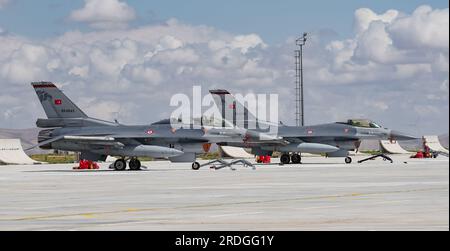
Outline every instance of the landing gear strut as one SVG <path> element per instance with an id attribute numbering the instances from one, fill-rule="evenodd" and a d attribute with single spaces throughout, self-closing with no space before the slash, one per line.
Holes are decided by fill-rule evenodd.
<path id="1" fill-rule="evenodd" d="M 131 170 L 140 170 L 141 168 L 141 162 L 136 158 L 132 158 L 129 163 L 129 166 Z"/>
<path id="2" fill-rule="evenodd" d="M 119 159 L 115 161 L 113 166 L 116 171 L 124 171 L 126 168 L 126 161 L 123 159 Z"/>

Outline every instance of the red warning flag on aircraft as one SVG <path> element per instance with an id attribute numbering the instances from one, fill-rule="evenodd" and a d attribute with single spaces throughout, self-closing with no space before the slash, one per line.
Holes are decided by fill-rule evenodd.
<path id="1" fill-rule="evenodd" d="M 60 99 L 55 99 L 54 102 L 55 105 L 61 105 L 62 104 L 62 100 Z"/>

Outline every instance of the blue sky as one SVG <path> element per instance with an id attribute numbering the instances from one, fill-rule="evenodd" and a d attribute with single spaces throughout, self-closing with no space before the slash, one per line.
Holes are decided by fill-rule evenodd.
<path id="1" fill-rule="evenodd" d="M 382 13 L 389 9 L 395 9 L 407 13 L 411 12 L 420 5 L 426 4 L 434 8 L 448 8 L 448 0 L 394 0 L 378 0 L 374 1 L 350 0 L 340 1 L 320 0 L 310 1 L 288 0 L 277 1 L 273 0 L 229 0 L 225 1 L 213 0 L 170 0 L 158 1 L 128 0 L 127 3 L 137 11 L 137 18 L 132 25 L 140 25 L 164 21 L 170 18 L 175 18 L 187 23 L 198 25 L 206 25 L 237 34 L 258 33 L 266 43 L 273 44 L 283 42 L 289 37 L 298 35 L 305 31 L 316 31 L 322 29 L 331 29 L 335 31 L 341 36 L 347 36 L 352 33 L 353 12 L 357 9 L 363 7 L 369 8 L 378 13 Z M 85 3 L 81 0 L 12 0 L 7 7 L 0 11 L 0 27 L 18 35 L 36 38 L 41 38 L 60 35 L 69 30 L 78 29 L 84 31 L 90 30 L 86 25 L 71 21 L 67 18 L 74 9 L 81 8 Z"/>
<path id="2" fill-rule="evenodd" d="M 174 108 L 170 106 L 170 98 L 177 93 L 192 93 L 192 85 L 201 85 L 204 91 L 213 88 L 227 89 L 234 93 L 271 93 L 280 95 L 279 118 L 288 124 L 294 124 L 294 44 L 292 39 L 305 31 L 311 34 L 305 49 L 305 104 L 307 125 L 356 118 L 370 118 L 388 127 L 420 134 L 439 134 L 448 132 L 449 116 L 449 11 L 447 0 L 406 0 L 346 1 L 326 0 L 305 1 L 233 0 L 222 1 L 204 0 L 176 1 L 106 0 L 0 0 L 0 112 L 0 128 L 15 125 L 22 128 L 33 127 L 37 118 L 45 116 L 29 84 L 32 81 L 51 81 L 61 86 L 88 115 L 107 120 L 118 119 L 124 123 L 139 124 L 152 122 L 169 117 Z"/>

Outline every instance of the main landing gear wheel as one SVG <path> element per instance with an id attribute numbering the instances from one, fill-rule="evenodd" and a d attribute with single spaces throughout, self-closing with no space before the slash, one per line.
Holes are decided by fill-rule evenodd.
<path id="1" fill-rule="evenodd" d="M 200 163 L 196 162 L 195 161 L 192 165 L 192 169 L 195 170 L 199 170 L 200 168 Z"/>
<path id="2" fill-rule="evenodd" d="M 133 170 L 140 170 L 141 168 L 141 163 L 138 159 L 134 158 L 130 160 L 129 165 L 130 169 Z"/>
<path id="3" fill-rule="evenodd" d="M 114 164 L 114 169 L 117 171 L 124 171 L 126 168 L 126 161 L 123 159 L 119 159 L 115 161 Z"/>
<path id="4" fill-rule="evenodd" d="M 287 154 L 283 154 L 282 156 L 281 154 L 280 161 L 282 164 L 289 164 L 290 162 L 290 156 Z"/>
<path id="5" fill-rule="evenodd" d="M 350 157 L 346 157 L 345 159 L 345 163 L 348 164 L 352 163 L 352 158 Z"/>
<path id="6" fill-rule="evenodd" d="M 301 156 L 298 154 L 293 154 L 291 157 L 291 159 L 292 163 L 296 164 L 300 164 L 301 162 Z"/>

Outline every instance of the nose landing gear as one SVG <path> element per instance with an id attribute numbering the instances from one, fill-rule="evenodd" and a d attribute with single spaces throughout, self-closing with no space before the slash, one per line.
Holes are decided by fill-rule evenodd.
<path id="1" fill-rule="evenodd" d="M 199 170 L 201 165 L 199 164 L 201 163 L 195 162 L 193 163 L 192 164 L 192 169 L 195 170 Z"/>
<path id="2" fill-rule="evenodd" d="M 345 163 L 348 164 L 352 163 L 352 158 L 350 157 L 346 157 L 345 159 Z"/>

